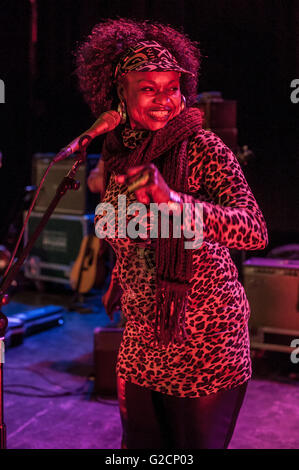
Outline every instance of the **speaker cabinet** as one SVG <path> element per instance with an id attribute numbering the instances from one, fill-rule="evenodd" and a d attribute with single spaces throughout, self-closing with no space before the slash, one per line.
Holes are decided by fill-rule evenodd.
<path id="1" fill-rule="evenodd" d="M 88 213 L 93 213 L 99 201 L 99 195 L 91 193 L 87 186 L 87 178 L 91 169 L 95 167 L 100 157 L 99 155 L 88 155 L 85 164 L 80 166 L 77 171 L 75 177 L 80 183 L 80 188 L 77 190 L 68 190 L 62 198 L 53 213 L 75 215 L 82 215 Z M 45 212 L 54 196 L 57 188 L 61 181 L 71 168 L 75 161 L 75 157 L 70 157 L 53 165 L 49 172 L 42 188 L 34 209 L 37 212 Z M 55 155 L 50 153 L 44 154 L 38 153 L 33 156 L 32 175 L 32 184 L 38 186 L 48 166 Z"/>
<path id="2" fill-rule="evenodd" d="M 99 327 L 94 330 L 94 356 L 95 378 L 95 393 L 101 395 L 117 395 L 116 374 L 116 365 L 118 352 L 124 330 L 120 328 Z"/>
<path id="3" fill-rule="evenodd" d="M 295 260 L 274 259 L 266 258 L 251 258 L 243 263 L 243 280 L 246 293 L 251 309 L 251 313 L 249 326 L 252 338 L 258 338 L 259 342 L 270 343 L 281 345 L 290 346 L 291 339 L 295 337 L 299 338 L 299 261 Z M 264 349 L 275 349 L 274 345 L 273 347 L 264 347 Z M 284 349 L 275 348 L 284 352 Z M 290 350 L 287 347 L 285 351 Z"/>
<path id="4" fill-rule="evenodd" d="M 227 100 L 219 99 L 214 101 L 212 98 L 198 102 L 195 106 L 199 108 L 203 113 L 203 128 L 210 130 L 220 137 L 223 141 L 233 152 L 237 152 L 238 148 L 237 112 L 237 102 L 233 100 Z"/>

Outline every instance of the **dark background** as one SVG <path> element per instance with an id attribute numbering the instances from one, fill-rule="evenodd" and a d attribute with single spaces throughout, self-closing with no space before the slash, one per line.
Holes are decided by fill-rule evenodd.
<path id="1" fill-rule="evenodd" d="M 6 103 L 0 105 L 0 149 L 3 154 L 3 166 L 0 171 L 1 219 L 0 244 L 14 207 L 19 207 L 23 187 L 31 182 L 31 155 L 36 152 L 56 152 L 91 125 L 94 119 L 77 89 L 72 52 L 79 41 L 84 40 L 94 25 L 102 19 L 120 16 L 139 19 L 153 19 L 176 26 L 182 26 L 192 39 L 200 41 L 203 59 L 198 91 L 220 90 L 224 98 L 237 100 L 239 145 L 247 144 L 257 157 L 243 170 L 269 225 L 270 246 L 298 241 L 299 223 L 298 197 L 299 179 L 298 105 L 291 103 L 291 81 L 299 76 L 299 37 L 299 0 L 118 0 L 37 0 L 38 23 L 35 63 L 30 54 L 32 27 L 31 4 L 29 0 L 0 0 L 0 78 L 5 81 Z M 90 148 L 91 153 L 99 153 L 101 141 L 97 139 Z"/>

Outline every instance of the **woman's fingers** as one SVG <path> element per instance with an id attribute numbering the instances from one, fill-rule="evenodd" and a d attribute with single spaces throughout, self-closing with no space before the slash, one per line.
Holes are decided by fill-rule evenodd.
<path id="1" fill-rule="evenodd" d="M 116 175 L 115 178 L 118 183 L 127 184 L 129 194 L 130 193 L 134 192 L 136 197 L 139 202 L 146 204 L 153 202 L 167 202 L 169 199 L 169 188 L 165 181 L 154 164 L 147 164 L 147 165 L 132 167 L 127 170 L 126 174 Z"/>
<path id="2" fill-rule="evenodd" d="M 136 199 L 140 202 L 144 204 L 149 204 L 151 201 L 151 199 L 147 192 L 146 188 L 141 188 L 136 190 L 135 189 L 135 193 Z"/>
<path id="3" fill-rule="evenodd" d="M 154 172 L 155 167 L 152 163 L 148 165 L 144 165 L 128 168 L 125 174 L 115 175 L 115 179 L 117 183 L 122 184 L 127 184 L 130 193 L 140 186 L 146 185 L 150 181 L 152 181 L 152 175 Z"/>
<path id="4" fill-rule="evenodd" d="M 147 172 L 140 174 L 137 179 L 134 180 L 128 187 L 128 192 L 132 192 L 143 186 L 145 186 L 149 183 L 150 179 L 150 174 Z"/>
<path id="5" fill-rule="evenodd" d="M 126 181 L 127 175 L 121 174 L 117 175 L 115 175 L 115 181 L 120 184 L 124 184 Z"/>
<path id="6" fill-rule="evenodd" d="M 133 176 L 144 170 L 149 167 L 146 165 L 139 165 L 141 166 L 132 167 L 128 168 L 127 173 L 128 176 Z"/>
<path id="7" fill-rule="evenodd" d="M 139 166 L 128 168 L 128 171 L 127 169 L 126 174 L 121 174 L 115 175 L 115 181 L 121 184 L 127 183 L 131 180 L 129 179 L 133 177 L 136 175 L 137 175 L 143 171 L 145 167 L 145 165 L 141 165 L 143 166 Z"/>

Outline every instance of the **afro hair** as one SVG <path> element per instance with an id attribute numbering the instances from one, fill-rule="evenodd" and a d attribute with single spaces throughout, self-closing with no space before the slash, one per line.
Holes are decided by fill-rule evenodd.
<path id="1" fill-rule="evenodd" d="M 79 45 L 74 53 L 76 62 L 75 74 L 78 76 L 79 86 L 85 100 L 96 117 L 109 109 L 116 109 L 119 102 L 113 77 L 115 68 L 122 54 L 130 47 L 135 46 L 138 42 L 146 40 L 155 40 L 168 49 L 177 60 L 181 66 L 195 75 L 183 74 L 181 78 L 181 90 L 186 99 L 187 105 L 191 106 L 196 100 L 198 76 L 201 56 L 198 42 L 190 40 L 187 35 L 168 25 L 147 21 L 139 21 L 123 18 L 107 19 L 96 25 L 86 40 Z"/>

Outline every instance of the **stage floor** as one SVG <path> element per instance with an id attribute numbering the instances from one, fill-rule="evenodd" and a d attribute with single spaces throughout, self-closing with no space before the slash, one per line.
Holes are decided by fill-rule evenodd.
<path id="1" fill-rule="evenodd" d="M 12 449 L 120 449 L 121 426 L 117 402 L 114 397 L 104 398 L 96 397 L 94 393 L 94 379 L 93 352 L 94 329 L 99 326 L 108 326 L 110 322 L 101 304 L 101 292 L 93 294 L 91 302 L 95 311 L 91 313 L 81 313 L 74 311 L 65 311 L 63 324 L 25 338 L 22 345 L 6 348 L 4 371 L 4 392 L 5 421 L 7 428 L 7 448 Z M 254 376 L 249 385 L 248 390 L 229 449 L 299 449 L 298 423 L 299 419 L 299 382 L 298 378 L 299 364 L 290 366 L 290 358 L 277 353 L 268 353 L 267 357 L 253 361 Z M 12 301 L 4 310 L 5 315 L 49 304 L 67 306 L 71 296 L 58 287 L 50 292 L 38 292 L 34 289 L 25 290 L 12 296 Z M 290 371 L 295 378 L 290 379 Z"/>

